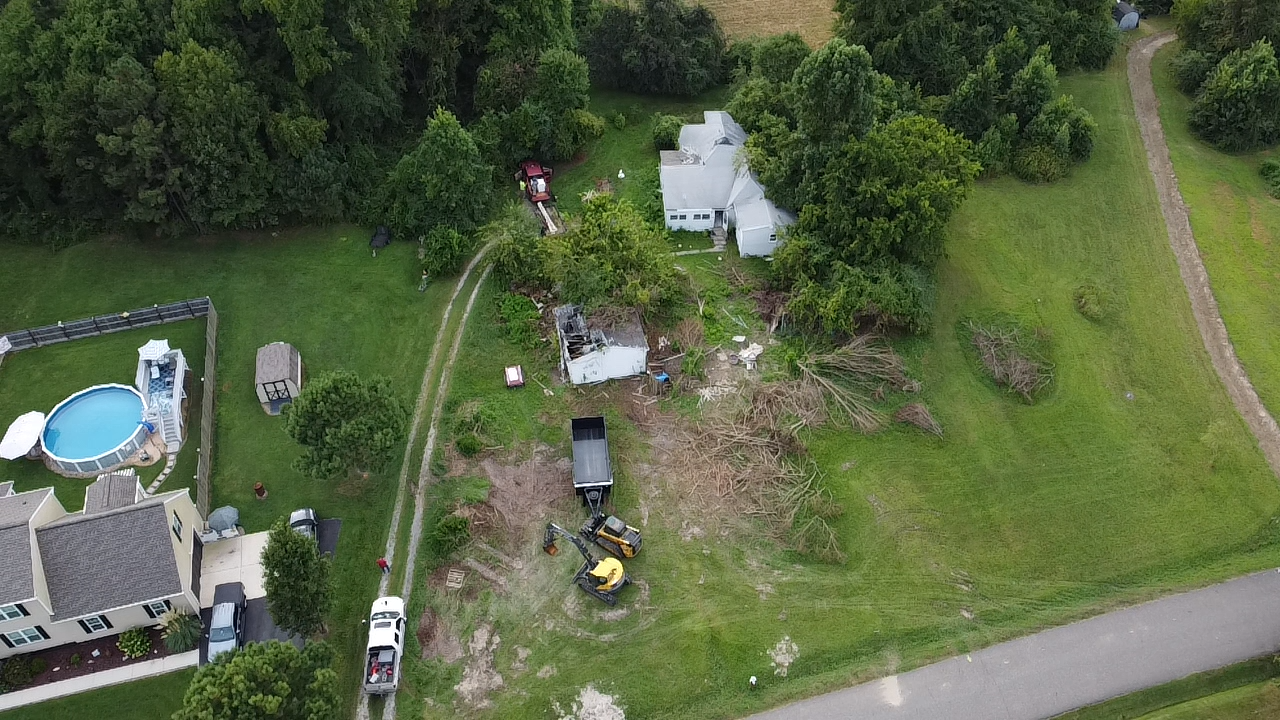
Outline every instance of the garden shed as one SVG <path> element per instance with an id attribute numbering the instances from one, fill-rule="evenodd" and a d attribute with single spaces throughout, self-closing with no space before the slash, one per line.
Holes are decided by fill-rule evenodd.
<path id="1" fill-rule="evenodd" d="M 279 414 L 283 406 L 291 402 L 301 392 L 304 375 L 304 368 L 299 352 L 290 344 L 282 342 L 274 342 L 260 348 L 257 353 L 256 363 L 255 384 L 257 395 L 265 411 L 272 415 Z"/>
<path id="2" fill-rule="evenodd" d="M 554 312 L 560 344 L 562 369 L 571 384 L 591 384 L 643 374 L 647 368 L 648 343 L 638 316 L 632 311 L 618 317 L 607 317 L 603 314 L 589 321 L 579 305 L 557 307 Z"/>
<path id="3" fill-rule="evenodd" d="M 1113 10 L 1113 17 L 1121 31 L 1128 31 L 1135 30 L 1139 26 L 1140 18 L 1139 14 L 1133 6 L 1122 0 L 1118 0 Z"/>

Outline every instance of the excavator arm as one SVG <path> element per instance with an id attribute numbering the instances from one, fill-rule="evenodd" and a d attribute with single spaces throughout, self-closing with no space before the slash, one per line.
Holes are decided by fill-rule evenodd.
<path id="1" fill-rule="evenodd" d="M 557 555 L 556 536 L 558 535 L 570 541 L 588 562 L 594 560 L 585 543 L 574 534 L 569 532 L 553 523 L 548 523 L 544 534 L 543 551 L 552 556 Z"/>

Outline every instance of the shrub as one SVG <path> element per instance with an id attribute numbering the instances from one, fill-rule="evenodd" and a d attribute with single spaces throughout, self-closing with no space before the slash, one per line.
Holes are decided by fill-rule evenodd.
<path id="1" fill-rule="evenodd" d="M 199 641 L 202 629 L 202 625 L 198 616 L 179 612 L 175 610 L 169 610 L 161 619 L 163 642 L 170 653 L 181 653 L 189 651 L 195 648 Z"/>
<path id="2" fill-rule="evenodd" d="M 1091 283 L 1087 283 L 1077 287 L 1073 294 L 1074 305 L 1080 314 L 1090 320 L 1099 321 L 1105 316 L 1106 304 L 1101 288 Z"/>
<path id="3" fill-rule="evenodd" d="M 69 658 L 68 663 L 72 668 L 79 667 L 82 663 L 82 656 L 78 653 L 73 653 Z"/>
<path id="4" fill-rule="evenodd" d="M 620 112 L 614 111 L 609 115 L 609 121 L 616 129 L 621 130 L 626 129 L 627 121 L 626 115 Z"/>
<path id="5" fill-rule="evenodd" d="M 1013 173 L 1018 177 L 1029 182 L 1052 182 L 1066 176 L 1070 168 L 1070 159 L 1068 153 L 1054 147 L 1038 144 L 1022 147 L 1015 155 L 1012 164 Z"/>
<path id="6" fill-rule="evenodd" d="M 706 379 L 705 367 L 706 350 L 701 347 L 693 347 L 685 351 L 685 355 L 681 362 L 681 370 L 682 374 L 701 379 Z"/>
<path id="7" fill-rule="evenodd" d="M 682 117 L 658 113 L 654 115 L 652 126 L 652 137 L 655 150 L 679 150 L 679 133 L 685 123 Z"/>
<path id="8" fill-rule="evenodd" d="M 468 433 L 458 437 L 455 441 L 455 446 L 461 455 L 468 458 L 473 457 L 481 452 L 484 447 L 482 441 L 473 433 Z"/>
<path id="9" fill-rule="evenodd" d="M 1217 64 L 1216 58 L 1205 52 L 1189 49 L 1185 49 L 1173 58 L 1170 68 L 1179 89 L 1184 93 L 1194 97 Z"/>
<path id="10" fill-rule="evenodd" d="M 0 668 L 0 685 L 8 691 L 18 689 L 27 685 L 39 674 L 45 670 L 44 660 L 38 660 L 22 655 L 5 660 Z"/>
<path id="11" fill-rule="evenodd" d="M 528 347 L 536 346 L 540 338 L 537 325 L 542 315 L 534 302 L 527 297 L 512 293 L 506 293 L 499 300 L 498 314 L 508 340 L 514 345 Z"/>
<path id="12" fill-rule="evenodd" d="M 151 650 L 152 642 L 149 634 L 145 628 L 133 628 L 121 634 L 117 642 L 117 646 L 128 659 L 136 659 L 144 656 Z"/>
<path id="13" fill-rule="evenodd" d="M 426 234 L 423 245 L 425 252 L 422 263 L 424 271 L 433 276 L 451 274 L 461 269 L 474 249 L 474 241 L 470 235 L 464 235 L 452 227 L 440 225 L 434 227 Z"/>
<path id="14" fill-rule="evenodd" d="M 1263 39 L 1246 49 L 1235 51 L 1222 60 L 1204 82 L 1193 104 L 1189 119 L 1192 130 L 1208 142 L 1226 150 L 1245 150 L 1269 144 L 1280 138 L 1280 70 L 1272 45 Z"/>
<path id="15" fill-rule="evenodd" d="M 446 555 L 461 547 L 471 540 L 469 519 L 450 513 L 437 522 L 432 532 L 431 537 L 441 555 Z"/>
<path id="16" fill-rule="evenodd" d="M 989 177 L 1003 174 L 1009 170 L 1018 133 L 1018 125 L 1016 115 L 1007 114 L 1002 117 L 984 133 L 977 146 L 977 156 L 985 175 Z"/>
<path id="17" fill-rule="evenodd" d="M 1260 174 L 1266 184 L 1268 193 L 1273 197 L 1280 199 L 1280 160 L 1276 159 L 1267 159 L 1262 162 L 1260 168 Z"/>

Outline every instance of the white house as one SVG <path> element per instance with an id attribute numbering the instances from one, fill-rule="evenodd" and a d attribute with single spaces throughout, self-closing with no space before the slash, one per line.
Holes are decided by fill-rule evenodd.
<path id="1" fill-rule="evenodd" d="M 666 226 L 674 230 L 711 231 L 735 229 L 740 254 L 744 256 L 770 256 L 776 247 L 781 229 L 795 221 L 794 216 L 778 207 L 766 197 L 765 190 L 748 166 L 743 151 L 748 136 L 726 111 L 704 111 L 704 124 L 684 125 L 679 136 L 679 150 L 661 152 L 660 178 L 665 208 Z"/>
<path id="2" fill-rule="evenodd" d="M 147 497 L 132 471 L 118 472 L 102 476 L 87 487 L 84 510 L 68 514 L 50 488 L 14 493 L 10 483 L 0 483 L 0 659 L 104 635 L 114 635 L 137 626 L 156 626 L 159 617 L 172 608 L 191 613 L 198 612 L 200 551 L 194 534 L 203 523 L 186 489 Z"/>
<path id="3" fill-rule="evenodd" d="M 555 308 L 554 312 L 560 344 L 562 370 L 571 384 L 591 384 L 643 374 L 647 369 L 648 344 L 638 317 L 608 324 L 589 323 L 580 306 L 572 305 Z"/>

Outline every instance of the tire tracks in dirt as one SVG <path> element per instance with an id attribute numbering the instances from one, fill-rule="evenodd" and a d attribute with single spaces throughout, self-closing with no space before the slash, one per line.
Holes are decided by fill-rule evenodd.
<path id="1" fill-rule="evenodd" d="M 1180 192 L 1159 115 L 1159 102 L 1154 90 L 1151 65 L 1156 51 L 1178 37 L 1170 31 L 1150 36 L 1136 43 L 1128 53 L 1128 79 L 1150 172 L 1155 183 L 1169 238 L 1200 334 L 1215 371 L 1237 410 L 1250 429 L 1274 474 L 1280 477 L 1280 427 L 1262 403 L 1235 351 L 1222 318 L 1190 224 L 1187 207 Z"/>
<path id="2" fill-rule="evenodd" d="M 491 246 L 487 245 L 476 254 L 459 278 L 443 314 L 416 402 L 398 481 L 397 496 L 390 521 L 384 557 L 393 563 L 397 543 L 413 452 L 429 400 L 433 398 L 432 385 L 448 333 L 450 318 L 458 298 Z M 458 353 L 469 316 L 480 290 L 492 269 L 492 265 L 487 265 L 476 282 L 456 328 L 448 357 L 439 373 L 440 379 L 435 385 L 434 400 L 422 460 L 415 483 L 413 514 L 401 595 L 407 600 L 411 589 L 424 509 L 426 481 L 430 478 L 429 468 L 452 367 Z M 356 720 L 369 720 L 369 696 L 361 691 L 355 715 Z M 395 695 L 386 697 L 382 715 L 385 720 L 395 720 Z M 383 575 L 379 587 L 379 596 L 385 596 L 390 588 L 390 575 Z"/>

